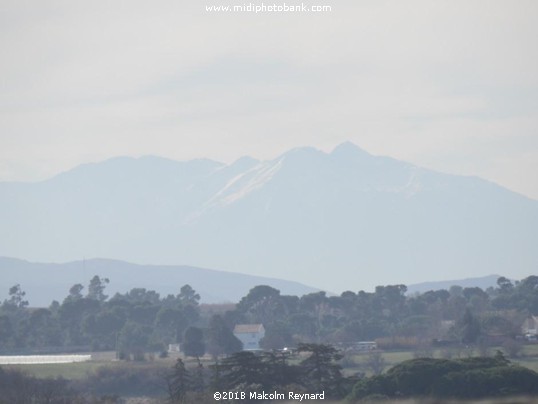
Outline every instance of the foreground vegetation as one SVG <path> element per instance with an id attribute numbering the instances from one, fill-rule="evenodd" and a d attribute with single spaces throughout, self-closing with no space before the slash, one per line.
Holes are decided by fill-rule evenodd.
<path id="1" fill-rule="evenodd" d="M 442 384 L 425 393 L 424 397 L 471 398 L 470 394 L 442 395 L 444 386 L 452 386 L 450 390 L 465 392 L 465 383 L 486 385 L 479 397 L 490 395 L 536 394 L 528 385 L 518 385 L 521 380 L 535 381 L 535 373 L 517 365 L 536 370 L 538 366 L 538 347 L 523 343 L 522 324 L 529 316 L 538 314 L 538 276 L 531 276 L 514 284 L 505 278 L 499 278 L 496 288 L 487 289 L 455 287 L 408 296 L 404 285 L 379 286 L 373 293 L 347 291 L 338 296 L 327 296 L 322 292 L 301 296 L 284 296 L 276 289 L 264 285 L 253 288 L 237 305 L 205 306 L 199 304 L 200 296 L 188 285 L 181 287 L 176 295 L 161 297 L 154 291 L 136 289 L 109 298 L 105 293 L 108 280 L 93 276 L 84 295 L 82 284 L 73 285 L 63 303 L 52 302 L 49 308 L 29 308 L 22 287 L 18 284 L 9 289 L 10 296 L 0 307 L 0 352 L 5 354 L 46 352 L 110 351 L 108 360 L 62 365 L 5 366 L 3 377 L 36 384 L 35 391 L 44 391 L 46 385 L 59 393 L 62 385 L 71 401 L 78 394 L 83 394 L 81 400 L 120 400 L 116 396 L 146 396 L 167 398 L 177 402 L 214 402 L 210 392 L 216 389 L 237 390 L 247 388 L 292 388 L 304 392 L 327 391 L 326 399 L 349 400 L 380 398 L 400 399 L 417 396 L 416 392 L 402 394 L 401 373 L 411 374 L 438 367 L 451 370 L 441 374 Z M 262 323 L 267 331 L 260 343 L 265 352 L 259 355 L 241 352 L 241 343 L 232 333 L 234 325 Z M 375 341 L 379 349 L 369 352 L 357 351 L 357 341 Z M 168 358 L 167 346 L 180 343 L 183 360 Z M 284 355 L 279 351 L 284 347 L 297 347 L 302 352 L 295 357 Z M 492 389 L 488 384 L 490 380 L 510 380 L 509 385 L 496 384 L 501 390 Z M 313 361 L 319 369 L 309 373 L 308 369 Z M 312 360 L 319 357 L 324 349 L 326 353 L 324 361 Z"/>
<path id="2" fill-rule="evenodd" d="M 526 394 L 534 395 L 538 393 L 538 374 L 529 369 L 513 365 L 498 351 L 497 356 L 487 358 L 481 357 L 452 360 L 444 359 L 422 358 L 406 361 L 392 368 L 386 373 L 361 380 L 354 386 L 350 398 L 357 400 L 372 397 L 431 397 L 445 399 L 465 399 Z"/>
<path id="3" fill-rule="evenodd" d="M 94 373 L 100 368 L 109 368 L 118 369 L 131 368 L 142 369 L 147 368 L 156 371 L 166 371 L 173 367 L 177 359 L 176 355 L 161 358 L 152 356 L 143 361 L 115 361 L 115 351 L 94 354 L 93 361 L 67 364 L 5 365 L 4 368 L 21 371 L 37 378 L 61 378 L 69 380 L 78 380 L 83 379 Z M 420 357 L 420 353 L 410 350 L 382 351 L 378 350 L 373 352 L 354 353 L 344 352 L 341 359 L 338 363 L 342 366 L 344 375 L 362 374 L 366 376 L 370 376 L 388 369 L 404 361 Z M 538 344 L 524 345 L 518 357 L 511 360 L 515 364 L 525 367 L 538 372 Z M 480 355 L 479 350 L 455 350 L 450 357 L 457 358 L 476 357 Z M 447 358 L 447 350 L 436 349 L 428 353 L 435 358 Z M 182 356 L 186 366 L 190 368 L 198 365 L 197 359 Z M 198 359 L 207 368 L 214 363 L 214 359 L 207 355 Z M 371 364 L 373 355 L 379 355 L 381 362 L 377 373 Z M 490 354 L 494 355 L 498 350 L 503 350 L 501 346 L 491 347 Z M 298 361 L 296 358 L 291 357 L 290 362 Z"/>
<path id="4" fill-rule="evenodd" d="M 233 398 L 220 400 L 224 402 L 275 402 L 278 400 L 262 399 L 257 395 L 264 392 L 277 392 L 286 397 L 291 392 L 301 395 L 323 394 L 323 402 L 329 401 L 346 403 L 411 399 L 430 400 L 464 400 L 503 397 L 527 397 L 514 402 L 530 402 L 529 397 L 538 396 L 538 374 L 532 370 L 513 364 L 499 351 L 492 357 L 476 357 L 457 359 L 416 358 L 404 361 L 383 373 L 367 377 L 362 374 L 344 375 L 341 365 L 342 354 L 332 346 L 320 344 L 300 344 L 298 357 L 292 358 L 281 353 L 266 353 L 239 352 L 213 362 L 197 360 L 184 361 L 179 357 L 170 367 L 170 360 L 155 363 L 111 362 L 83 378 L 47 378 L 43 379 L 22 373 L 14 368 L 0 369 L 0 403 L 7 402 L 60 404 L 69 402 L 80 403 L 121 403 L 128 397 L 155 397 L 144 401 L 156 403 L 205 403 L 214 402 L 213 393 L 224 392 Z"/>

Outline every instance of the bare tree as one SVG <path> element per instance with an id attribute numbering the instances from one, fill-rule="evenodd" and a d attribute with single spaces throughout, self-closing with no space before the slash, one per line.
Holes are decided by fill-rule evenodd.
<path id="1" fill-rule="evenodd" d="M 377 351 L 371 351 L 368 355 L 368 357 L 366 361 L 366 367 L 370 370 L 371 370 L 374 375 L 378 375 L 382 373 L 386 366 L 386 362 L 381 352 Z"/>

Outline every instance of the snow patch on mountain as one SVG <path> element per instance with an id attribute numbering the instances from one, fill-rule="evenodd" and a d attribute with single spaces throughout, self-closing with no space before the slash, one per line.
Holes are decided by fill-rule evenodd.
<path id="1" fill-rule="evenodd" d="M 237 177 L 228 184 L 215 196 L 220 198 L 221 205 L 225 205 L 233 203 L 245 197 L 252 192 L 261 188 L 271 180 L 274 176 L 282 167 L 282 159 L 279 160 L 263 163 L 244 174 Z"/>
<path id="2" fill-rule="evenodd" d="M 187 222 L 190 222 L 209 212 L 237 202 L 255 191 L 264 187 L 282 167 L 283 158 L 278 159 L 266 162 L 260 162 L 252 168 L 247 167 L 245 171 L 238 174 L 233 177 L 200 208 L 200 209 L 188 216 Z"/>

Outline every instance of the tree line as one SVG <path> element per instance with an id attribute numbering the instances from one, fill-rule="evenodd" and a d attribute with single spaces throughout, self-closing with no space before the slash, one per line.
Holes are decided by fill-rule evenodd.
<path id="1" fill-rule="evenodd" d="M 161 298 L 157 292 L 140 288 L 136 288 L 124 294 L 117 294 L 109 299 L 105 292 L 108 279 L 95 276 L 89 282 L 87 293 L 83 294 L 84 287 L 80 284 L 73 285 L 62 303 L 55 301 L 47 308 L 30 308 L 20 285 L 10 287 L 9 296 L 0 307 L 0 350 L 6 352 L 21 350 L 28 348 L 34 349 L 55 347 L 91 349 L 95 351 L 102 350 L 117 350 L 122 355 L 141 355 L 147 351 L 163 351 L 167 343 L 174 343 L 182 340 L 186 330 L 200 319 L 198 306 L 200 297 L 188 284 L 178 289 L 178 295 L 171 295 Z"/>
<path id="2" fill-rule="evenodd" d="M 470 398 L 519 394 L 537 394 L 538 375 L 530 370 L 514 366 L 500 353 L 493 357 L 454 359 L 433 359 L 424 351 L 417 359 L 404 362 L 383 373 L 380 365 L 371 378 L 361 374 L 344 377 L 342 371 L 342 352 L 356 341 L 375 340 L 389 347 L 421 342 L 454 343 L 477 347 L 486 337 L 499 336 L 513 342 L 521 331 L 521 324 L 528 315 L 538 315 L 538 277 L 530 276 L 517 283 L 500 276 L 495 287 L 487 289 L 453 287 L 449 289 L 409 295 L 404 285 L 379 286 L 372 292 L 344 292 L 338 296 L 329 296 L 323 292 L 297 296 L 282 295 L 277 289 L 263 285 L 253 287 L 237 304 L 214 315 L 215 307 L 201 305 L 198 293 L 188 285 L 180 286 L 176 295 L 160 296 L 157 292 L 139 288 L 110 297 L 105 293 L 109 280 L 95 275 L 86 287 L 80 284 L 73 285 L 62 302 L 52 302 L 48 308 L 30 308 L 21 285 L 13 285 L 0 308 L 0 351 L 10 353 L 26 349 L 58 347 L 65 350 L 90 347 L 95 350 L 116 350 L 120 359 L 144 359 L 148 352 L 162 352 L 165 356 L 167 344 L 180 343 L 185 355 L 196 359 L 187 366 L 181 358 L 170 371 L 157 375 L 172 402 L 213 402 L 211 391 L 229 391 L 290 390 L 305 393 L 325 391 L 327 398 L 355 400 L 406 397 Z M 30 400 L 55 394 L 72 403 L 85 388 L 60 380 L 43 381 L 0 368 L 0 384 L 6 392 L 15 391 L 12 386 L 30 386 L 24 389 Z M 232 333 L 234 324 L 261 323 L 267 328 L 260 353 L 243 352 L 241 343 Z M 123 369 L 118 375 L 111 369 L 104 368 L 84 382 L 110 394 L 117 394 L 120 380 L 125 391 L 133 389 Z M 114 397 L 96 398 L 84 396 L 79 402 L 116 402 Z M 279 349 L 285 347 L 296 347 L 300 354 L 292 359 Z M 202 362 L 199 358 L 207 354 L 214 360 Z"/>
<path id="3" fill-rule="evenodd" d="M 165 352 L 168 344 L 180 343 L 187 354 L 193 356 L 229 354 L 241 350 L 241 345 L 232 332 L 235 324 L 262 323 L 267 331 L 261 345 L 266 350 L 294 347 L 301 343 L 326 343 L 344 347 L 356 341 L 377 340 L 387 348 L 443 341 L 477 344 L 491 336 L 513 339 L 521 332 L 521 323 L 530 315 L 538 315 L 538 276 L 531 276 L 515 283 L 503 277 L 499 278 L 496 287 L 483 290 L 477 287 L 462 288 L 455 285 L 448 290 L 429 291 L 421 294 L 408 295 L 406 285 L 377 286 L 373 292 L 347 291 L 338 296 L 328 296 L 325 292 L 311 293 L 300 297 L 281 294 L 279 290 L 263 285 L 254 287 L 230 310 L 217 314 L 201 309 L 200 296 L 188 285 L 180 286 L 176 295 L 160 296 L 157 292 L 140 288 L 110 297 L 105 294 L 109 281 L 96 275 L 90 281 L 86 289 L 80 284 L 73 285 L 62 302 L 53 301 L 48 308 L 29 308 L 25 293 L 19 284 L 9 288 L 9 296 L 0 307 L 0 351 L 8 353 L 32 349 L 89 347 L 93 350 L 116 350 L 122 358 L 143 357 L 144 352 Z"/>

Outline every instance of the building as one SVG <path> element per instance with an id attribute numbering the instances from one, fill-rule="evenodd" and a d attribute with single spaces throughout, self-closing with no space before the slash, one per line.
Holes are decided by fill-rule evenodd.
<path id="1" fill-rule="evenodd" d="M 171 353 L 179 353 L 180 351 L 180 344 L 176 343 L 177 344 L 169 344 L 168 347 L 168 352 Z"/>
<path id="2" fill-rule="evenodd" d="M 243 350 L 259 350 L 260 346 L 259 344 L 261 339 L 265 336 L 265 330 L 262 324 L 239 324 L 235 326 L 233 333 L 243 344 Z"/>
<path id="3" fill-rule="evenodd" d="M 524 322 L 522 326 L 522 331 L 523 335 L 530 335 L 537 336 L 538 334 L 538 316 L 529 316 Z"/>

